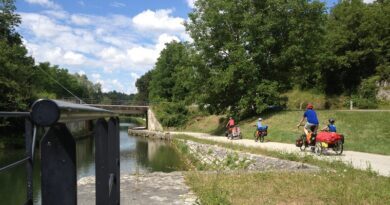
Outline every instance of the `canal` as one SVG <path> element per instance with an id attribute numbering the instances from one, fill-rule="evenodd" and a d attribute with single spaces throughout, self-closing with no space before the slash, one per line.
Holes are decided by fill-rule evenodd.
<path id="1" fill-rule="evenodd" d="M 121 123 L 120 138 L 121 174 L 127 174 L 155 172 L 157 171 L 168 172 L 179 170 L 183 170 L 184 166 L 175 150 L 168 142 L 159 140 L 150 140 L 138 137 L 128 136 L 127 129 L 130 123 Z M 9 205 L 17 205 L 24 204 L 26 197 L 26 175 L 25 166 L 22 165 L 0 173 L 0 204 Z M 77 140 L 77 169 L 78 179 L 83 177 L 95 175 L 94 154 L 94 141 L 92 137 Z M 24 150 L 0 150 L 0 167 L 17 160 L 23 157 Z M 37 155 L 35 159 L 34 176 L 34 204 L 40 204 L 40 170 L 39 151 L 36 151 Z"/>

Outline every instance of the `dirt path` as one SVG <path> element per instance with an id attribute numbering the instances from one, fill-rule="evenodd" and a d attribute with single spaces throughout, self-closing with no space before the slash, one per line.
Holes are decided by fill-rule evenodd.
<path id="1" fill-rule="evenodd" d="M 346 163 L 351 163 L 354 168 L 365 170 L 370 167 L 373 170 L 384 176 L 390 176 L 390 156 L 386 155 L 373 154 L 360 152 L 350 151 L 344 151 L 341 156 L 337 156 L 332 153 L 332 151 L 329 151 L 329 154 L 320 156 L 314 156 L 322 160 L 341 160 Z M 254 142 L 254 140 L 245 139 L 239 140 L 229 140 L 225 137 L 219 136 L 212 136 L 208 134 L 203 133 L 185 132 L 169 132 L 172 134 L 184 134 L 192 136 L 198 138 L 211 140 L 219 142 L 232 143 L 249 147 L 257 147 L 272 150 L 285 152 L 298 153 L 302 152 L 294 144 L 290 144 L 273 142 L 266 142 L 264 143 Z M 306 153 L 310 153 L 308 150 Z"/>

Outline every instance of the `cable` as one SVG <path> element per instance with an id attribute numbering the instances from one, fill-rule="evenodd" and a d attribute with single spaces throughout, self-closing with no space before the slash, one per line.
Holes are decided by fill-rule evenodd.
<path id="1" fill-rule="evenodd" d="M 38 66 L 37 67 L 50 78 L 59 85 L 65 90 L 75 97 L 76 99 L 80 101 L 81 104 L 85 104 L 83 100 L 82 100 L 74 94 L 59 82 L 48 73 L 44 70 Z"/>

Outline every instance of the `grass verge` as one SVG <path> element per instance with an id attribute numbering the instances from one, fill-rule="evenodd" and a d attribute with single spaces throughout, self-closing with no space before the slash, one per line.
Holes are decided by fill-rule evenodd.
<path id="1" fill-rule="evenodd" d="M 205 172 L 193 171 L 187 172 L 185 176 L 186 182 L 198 196 L 202 204 L 390 204 L 390 178 L 381 176 L 370 170 L 364 171 L 355 169 L 350 166 L 338 161 L 333 162 L 318 160 L 308 155 L 301 157 L 297 155 L 277 152 L 256 148 L 251 148 L 238 145 L 229 144 L 200 139 L 185 135 L 177 135 L 176 138 L 184 140 L 191 140 L 196 142 L 220 146 L 232 149 L 284 159 L 308 163 L 324 168 L 318 172 L 261 172 L 257 173 L 241 172 L 228 173 L 222 172 Z"/>

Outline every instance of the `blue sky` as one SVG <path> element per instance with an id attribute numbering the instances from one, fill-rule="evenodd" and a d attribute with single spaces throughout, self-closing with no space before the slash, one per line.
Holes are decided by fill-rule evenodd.
<path id="1" fill-rule="evenodd" d="M 136 93 L 135 80 L 152 68 L 165 44 L 173 40 L 182 41 L 191 41 L 182 23 L 187 20 L 187 15 L 192 9 L 194 0 L 66 0 L 16 0 L 17 12 L 22 16 L 22 23 L 18 29 L 30 54 L 39 62 L 47 61 L 67 69 L 72 73 L 86 74 L 91 81 L 101 83 L 104 92 L 115 90 L 126 93 Z M 337 0 L 326 0 L 328 7 L 332 6 Z"/>

